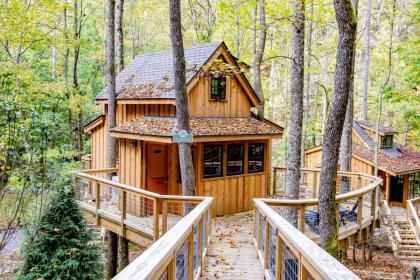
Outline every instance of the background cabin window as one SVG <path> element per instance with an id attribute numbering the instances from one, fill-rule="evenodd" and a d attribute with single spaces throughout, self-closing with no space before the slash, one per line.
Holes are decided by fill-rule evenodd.
<path id="1" fill-rule="evenodd" d="M 226 98 L 226 77 L 218 76 L 214 76 L 211 80 L 211 93 L 210 98 L 213 100 L 225 100 Z"/>
<path id="2" fill-rule="evenodd" d="M 264 151 L 264 144 L 262 143 L 257 143 L 253 144 L 249 144 L 248 153 L 248 172 L 250 173 L 261 172 L 263 171 Z"/>
<path id="3" fill-rule="evenodd" d="M 227 175 L 229 175 L 242 174 L 244 170 L 243 165 L 244 167 L 244 145 L 240 144 L 230 144 L 232 145 L 227 145 Z"/>
<path id="4" fill-rule="evenodd" d="M 204 160 L 203 177 L 206 178 L 217 177 L 221 177 L 222 175 L 222 158 L 223 160 L 222 154 L 223 146 L 221 145 L 210 145 L 208 146 L 204 146 Z"/>
<path id="5" fill-rule="evenodd" d="M 386 135 L 381 137 L 381 148 L 392 147 L 393 145 L 393 136 L 391 135 Z"/>
<path id="6" fill-rule="evenodd" d="M 408 183 L 408 199 L 412 199 L 420 196 L 420 172 L 414 172 L 416 173 L 409 174 Z"/>

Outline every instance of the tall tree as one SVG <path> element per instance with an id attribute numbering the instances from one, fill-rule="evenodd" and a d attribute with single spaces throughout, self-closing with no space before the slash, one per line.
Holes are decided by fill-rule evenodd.
<path id="1" fill-rule="evenodd" d="M 116 29 L 116 52 L 118 68 L 119 72 L 123 70 L 125 65 L 124 56 L 123 18 L 124 12 L 124 0 L 117 0 L 116 5 L 115 17 Z M 128 248 L 129 242 L 124 236 L 119 236 L 119 263 L 118 267 L 119 271 L 125 268 L 129 263 L 129 246 Z"/>
<path id="2" fill-rule="evenodd" d="M 350 0 L 334 0 L 334 7 L 338 29 L 338 43 L 336 57 L 336 63 L 334 81 L 334 88 L 331 108 L 324 136 L 323 152 L 322 157 L 319 194 L 320 208 L 320 230 L 321 246 L 333 256 L 338 257 L 338 223 L 336 213 L 336 202 L 335 198 L 336 194 L 337 168 L 341 135 L 344 123 L 349 95 L 351 88 L 354 46 L 357 20 L 356 20 L 352 4 Z"/>
<path id="3" fill-rule="evenodd" d="M 264 95 L 262 86 L 261 75 L 261 66 L 262 60 L 264 53 L 266 37 L 266 21 L 265 4 L 265 0 L 259 0 L 258 6 L 259 8 L 259 37 L 258 44 L 255 42 L 256 45 L 254 59 L 254 66 L 253 73 L 254 89 L 257 95 L 261 99 L 261 104 L 258 108 L 258 117 L 260 120 L 264 120 Z"/>
<path id="4" fill-rule="evenodd" d="M 117 148 L 117 140 L 110 135 L 110 130 L 116 126 L 116 95 L 115 72 L 115 0 L 107 0 L 107 30 L 106 34 L 107 48 L 106 75 L 106 80 L 108 99 L 108 136 L 107 159 L 107 166 L 111 168 L 116 166 Z M 117 274 L 118 256 L 118 238 L 117 234 L 111 231 L 107 230 L 106 234 L 107 238 L 107 249 L 106 272 L 106 278 L 109 279 L 113 278 Z"/>
<path id="5" fill-rule="evenodd" d="M 356 45 L 355 44 L 353 52 L 351 87 L 349 94 L 345 120 L 342 134 L 340 148 L 341 146 L 340 169 L 342 171 L 351 171 L 352 145 L 353 118 L 354 112 L 353 106 L 354 100 L 354 90 L 355 86 L 354 79 L 355 59 L 356 49 Z M 350 189 L 350 182 L 349 177 L 342 176 L 340 182 L 341 193 L 347 193 Z M 358 16 L 358 0 L 352 0 L 353 7 L 355 12 L 356 21 Z M 357 30 L 357 25 L 355 26 L 356 30 Z"/>
<path id="6" fill-rule="evenodd" d="M 389 40 L 388 47 L 387 60 L 388 58 L 387 67 L 387 75 L 384 83 L 381 88 L 378 92 L 378 109 L 375 127 L 376 133 L 375 137 L 376 139 L 375 143 L 374 164 L 374 175 L 377 176 L 379 171 L 378 165 L 379 143 L 379 126 L 381 121 L 382 111 L 383 94 L 387 89 L 390 80 L 392 68 L 392 63 L 393 41 L 394 24 L 396 9 L 396 0 L 393 0 L 391 9 L 390 22 Z"/>
<path id="7" fill-rule="evenodd" d="M 124 60 L 124 46 L 123 41 L 124 43 L 123 30 L 123 24 L 124 4 L 124 0 L 117 0 L 116 9 L 115 19 L 116 21 L 116 50 L 117 58 L 118 70 L 119 72 L 123 70 L 125 65 Z"/>
<path id="8" fill-rule="evenodd" d="M 368 95 L 369 78 L 370 58 L 370 42 L 371 32 L 370 34 L 371 26 L 371 0 L 367 0 L 366 5 L 366 18 L 365 29 L 364 52 L 364 71 L 363 86 L 364 84 L 363 90 L 362 113 L 362 120 L 365 121 L 367 120 L 367 115 L 368 107 L 367 109 Z"/>
<path id="9" fill-rule="evenodd" d="M 305 0 L 294 0 L 294 13 L 292 25 L 292 56 L 291 79 L 290 119 L 290 124 L 288 129 L 287 160 L 286 185 L 286 197 L 290 199 L 299 199 L 299 194 L 301 155 L 302 127 L 303 111 L 304 72 L 304 50 L 305 28 Z M 293 225 L 297 226 L 297 207 L 289 207 L 286 214 L 287 218 Z"/>
<path id="10" fill-rule="evenodd" d="M 178 127 L 179 131 L 184 130 L 191 134 L 190 123 L 189 109 L 186 82 L 186 64 L 184 52 L 181 21 L 180 6 L 180 0 L 170 0 L 170 35 L 173 59 L 174 79 L 176 102 L 176 112 Z M 191 144 L 189 143 L 179 143 L 178 145 L 183 195 L 190 196 L 195 194 L 195 180 Z"/>

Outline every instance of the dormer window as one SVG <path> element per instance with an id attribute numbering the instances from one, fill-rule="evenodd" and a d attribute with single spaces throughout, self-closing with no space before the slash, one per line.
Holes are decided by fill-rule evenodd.
<path id="1" fill-rule="evenodd" d="M 383 135 L 385 136 L 381 136 L 381 148 L 389 148 L 393 146 L 393 136 L 391 135 Z"/>
<path id="2" fill-rule="evenodd" d="M 226 98 L 226 77 L 224 77 L 221 75 L 214 75 L 211 80 L 211 88 L 210 99 L 213 100 L 225 100 Z"/>

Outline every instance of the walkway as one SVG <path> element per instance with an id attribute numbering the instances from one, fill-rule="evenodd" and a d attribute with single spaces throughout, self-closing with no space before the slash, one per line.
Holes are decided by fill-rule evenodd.
<path id="1" fill-rule="evenodd" d="M 214 218 L 212 225 L 212 237 L 208 253 L 203 262 L 203 270 L 201 279 L 205 280 L 216 279 L 226 280 L 241 279 L 247 279 L 260 280 L 264 279 L 264 273 L 261 265 L 259 262 L 255 248 L 252 242 L 253 220 L 252 212 L 246 212 L 222 217 Z"/>

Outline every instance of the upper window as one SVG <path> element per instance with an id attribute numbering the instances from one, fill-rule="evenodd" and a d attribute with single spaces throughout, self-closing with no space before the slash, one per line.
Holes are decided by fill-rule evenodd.
<path id="1" fill-rule="evenodd" d="M 242 144 L 229 144 L 231 145 L 227 145 L 227 175 L 231 175 L 242 174 L 244 171 L 244 145 Z"/>
<path id="2" fill-rule="evenodd" d="M 262 172 L 263 171 L 264 151 L 264 144 L 262 143 L 256 143 L 254 144 L 249 144 L 248 153 L 248 173 Z"/>
<path id="3" fill-rule="evenodd" d="M 383 148 L 392 147 L 393 145 L 393 136 L 391 135 L 386 135 L 381 137 L 381 148 Z"/>
<path id="4" fill-rule="evenodd" d="M 211 80 L 211 91 L 210 98 L 213 100 L 225 100 L 226 98 L 226 77 L 220 76 L 213 76 Z"/>
<path id="5" fill-rule="evenodd" d="M 217 177 L 221 177 L 223 174 L 222 170 L 223 168 L 222 162 L 223 158 L 222 154 L 223 146 L 221 145 L 210 145 L 208 146 L 204 146 L 204 160 L 203 177 L 206 178 Z"/>

